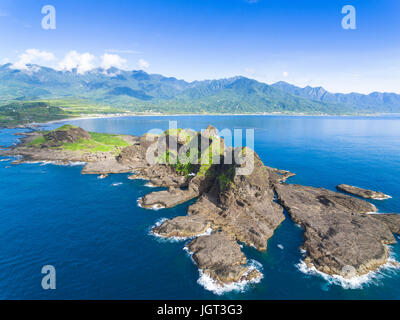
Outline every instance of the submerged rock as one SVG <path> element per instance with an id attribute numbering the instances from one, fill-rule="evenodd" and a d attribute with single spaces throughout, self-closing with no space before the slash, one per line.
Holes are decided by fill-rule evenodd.
<path id="1" fill-rule="evenodd" d="M 338 190 L 352 194 L 366 199 L 383 200 L 391 198 L 389 195 L 384 194 L 384 193 L 360 188 L 348 185 L 342 184 L 337 186 Z"/>

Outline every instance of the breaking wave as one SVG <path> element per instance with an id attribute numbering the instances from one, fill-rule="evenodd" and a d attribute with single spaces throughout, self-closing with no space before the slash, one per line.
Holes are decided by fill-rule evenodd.
<path id="1" fill-rule="evenodd" d="M 87 163 L 85 162 L 75 161 L 71 161 L 67 162 L 54 160 L 53 161 L 47 160 L 49 161 L 23 161 L 23 163 L 30 164 L 38 164 L 41 166 L 51 165 L 64 166 L 70 166 L 68 167 L 77 166 L 83 166 Z"/>
<path id="2" fill-rule="evenodd" d="M 143 186 L 151 188 L 155 188 L 158 187 L 154 185 L 150 182 L 147 183 Z"/>
<path id="3" fill-rule="evenodd" d="M 206 274 L 205 274 L 203 270 L 199 269 L 199 274 L 200 276 L 197 282 L 207 290 L 212 292 L 217 295 L 222 295 L 227 293 L 232 292 L 242 293 L 249 289 L 250 285 L 258 283 L 262 280 L 263 276 L 253 279 L 249 281 L 248 280 L 244 280 L 229 284 L 221 284 L 216 281 Z M 254 260 L 250 260 L 247 266 L 250 269 L 243 275 L 245 276 L 255 269 L 259 271 L 262 276 L 262 264 Z"/>
<path id="4" fill-rule="evenodd" d="M 163 241 L 168 242 L 178 242 L 185 241 L 197 238 L 202 236 L 209 235 L 212 233 L 212 228 L 208 228 L 205 232 L 191 237 L 176 237 L 178 236 L 171 237 L 167 237 L 153 232 L 152 230 L 154 227 L 158 227 L 168 220 L 167 218 L 162 218 L 156 222 L 149 230 L 149 234 Z"/>
<path id="5" fill-rule="evenodd" d="M 343 277 L 339 275 L 329 275 L 318 270 L 314 266 L 308 267 L 306 263 L 302 259 L 296 266 L 299 271 L 305 274 L 309 275 L 318 276 L 322 278 L 330 284 L 336 285 L 340 286 L 345 289 L 362 289 L 371 285 L 380 285 L 380 280 L 385 277 L 390 276 L 400 269 L 400 266 L 393 255 L 391 254 L 386 264 L 383 265 L 376 270 L 364 275 L 353 277 L 349 279 Z"/>

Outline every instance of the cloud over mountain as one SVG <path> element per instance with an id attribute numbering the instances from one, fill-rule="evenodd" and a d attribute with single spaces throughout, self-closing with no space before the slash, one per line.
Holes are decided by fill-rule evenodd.
<path id="1" fill-rule="evenodd" d="M 88 71 L 95 68 L 94 60 L 97 58 L 93 55 L 89 53 L 85 53 L 81 54 L 74 50 L 67 53 L 67 54 L 61 62 L 59 62 L 59 68 L 63 70 L 67 70 L 70 71 L 74 69 L 77 69 L 77 73 L 82 74 L 83 74 Z"/>
<path id="2" fill-rule="evenodd" d="M 53 53 L 45 51 L 41 51 L 37 49 L 27 49 L 25 52 L 20 55 L 19 54 L 18 60 L 11 67 L 15 69 L 19 69 L 23 70 L 28 68 L 27 65 L 29 64 L 36 63 L 47 62 L 55 60 L 55 57 Z"/>
<path id="3" fill-rule="evenodd" d="M 105 69 L 110 69 L 108 68 L 115 67 L 121 69 L 126 65 L 127 61 L 127 60 L 122 58 L 118 55 L 117 54 L 113 54 L 105 53 L 101 58 L 102 60 L 101 67 Z"/>

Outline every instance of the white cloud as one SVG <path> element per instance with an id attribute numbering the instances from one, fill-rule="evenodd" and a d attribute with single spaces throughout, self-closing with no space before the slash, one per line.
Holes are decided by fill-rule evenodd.
<path id="1" fill-rule="evenodd" d="M 3 58 L 2 60 L 1 58 L 0 65 L 2 65 L 10 63 L 10 60 L 8 58 Z"/>
<path id="2" fill-rule="evenodd" d="M 63 70 L 67 70 L 70 71 L 75 68 L 76 68 L 79 74 L 83 74 L 92 69 L 95 68 L 94 61 L 96 58 L 95 56 L 89 53 L 85 53 L 81 54 L 74 50 L 67 53 L 67 54 L 61 62 L 59 62 L 59 68 Z"/>
<path id="3" fill-rule="evenodd" d="M 143 59 L 139 59 L 138 64 L 138 65 L 140 69 L 144 69 L 149 68 L 150 64 L 145 60 Z"/>
<path id="4" fill-rule="evenodd" d="M 25 52 L 20 55 L 19 56 L 19 60 L 12 65 L 12 68 L 17 69 L 25 70 L 28 69 L 27 64 L 37 63 L 41 63 L 51 61 L 55 59 L 55 57 L 53 53 L 45 51 L 41 51 L 37 49 L 27 49 Z"/>
<path id="5" fill-rule="evenodd" d="M 102 60 L 101 67 L 107 70 L 108 69 L 112 67 L 115 67 L 119 69 L 124 68 L 122 67 L 126 64 L 127 60 L 120 57 L 119 55 L 115 54 L 111 54 L 105 53 L 101 58 Z"/>
<path id="6" fill-rule="evenodd" d="M 288 72 L 284 71 L 282 74 L 284 78 L 285 76 L 285 78 L 288 77 L 289 73 L 288 75 Z"/>

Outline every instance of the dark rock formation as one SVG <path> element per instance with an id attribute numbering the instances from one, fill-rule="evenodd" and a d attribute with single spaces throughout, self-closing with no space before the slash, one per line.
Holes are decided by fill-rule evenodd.
<path id="1" fill-rule="evenodd" d="M 206 220 L 202 217 L 197 215 L 193 215 L 191 216 L 179 216 L 175 218 L 168 220 L 160 226 L 154 227 L 153 232 L 161 236 L 166 237 L 175 237 L 188 238 L 203 234 L 212 226 L 211 221 Z"/>
<path id="2" fill-rule="evenodd" d="M 231 237 L 223 233 L 214 233 L 214 234 L 197 238 L 190 243 L 188 247 L 189 251 L 193 253 L 193 258 L 199 268 L 213 279 L 222 284 L 235 282 L 243 280 L 250 280 L 262 275 L 256 270 L 257 274 L 251 273 L 251 270 L 246 266 L 247 260 L 236 241 L 234 237 Z"/>
<path id="3" fill-rule="evenodd" d="M 44 135 L 47 141 L 44 146 L 51 147 L 56 147 L 61 145 L 64 143 L 74 143 L 82 139 L 90 140 L 91 138 L 90 134 L 86 131 L 78 127 L 69 126 L 65 128 L 66 129 L 61 128 L 57 130 L 54 130 Z"/>
<path id="4" fill-rule="evenodd" d="M 375 214 L 370 216 L 386 224 L 391 231 L 391 232 L 396 234 L 400 234 L 400 214 Z"/>
<path id="5" fill-rule="evenodd" d="M 342 184 L 337 186 L 337 189 L 340 191 L 346 192 L 366 199 L 383 200 L 391 198 L 390 196 L 383 193 L 365 189 L 363 189 L 348 185 Z"/>
<path id="6" fill-rule="evenodd" d="M 274 231 L 284 219 L 282 207 L 274 202 L 273 182 L 277 181 L 277 177 L 270 178 L 270 173 L 275 170 L 264 166 L 256 154 L 249 150 L 254 158 L 254 169 L 250 175 L 237 175 L 237 169 L 247 164 L 237 165 L 215 165 L 213 174 L 208 176 L 213 178 L 206 182 L 207 188 L 199 188 L 204 192 L 199 192 L 200 196 L 197 202 L 189 207 L 187 216 L 179 217 L 163 222 L 160 226 L 153 228 L 153 232 L 163 236 L 192 237 L 203 233 L 210 228 L 216 232 L 209 236 L 199 237 L 189 245 L 189 250 L 195 253 L 193 258 L 200 268 L 204 270 L 210 277 L 219 282 L 228 283 L 246 279 L 258 278 L 262 275 L 257 271 L 245 266 L 246 260 L 237 243 L 239 241 L 261 250 L 266 250 L 268 239 L 273 235 Z M 195 177 L 189 184 L 189 191 L 192 181 L 196 181 Z M 167 193 L 162 194 L 167 197 Z"/>
<path id="7" fill-rule="evenodd" d="M 377 211 L 375 207 L 371 204 L 362 200 L 328 190 L 294 185 L 278 184 L 276 188 L 279 202 L 285 207 L 293 220 L 304 228 L 304 237 L 305 241 L 303 247 L 306 252 L 305 262 L 310 266 L 315 266 L 318 270 L 331 275 L 337 274 L 342 275 L 347 266 L 354 267 L 358 275 L 366 274 L 385 263 L 388 257 L 388 250 L 385 245 L 396 242 L 393 235 L 385 224 L 364 213 Z"/>

